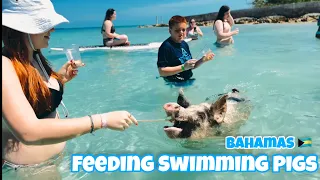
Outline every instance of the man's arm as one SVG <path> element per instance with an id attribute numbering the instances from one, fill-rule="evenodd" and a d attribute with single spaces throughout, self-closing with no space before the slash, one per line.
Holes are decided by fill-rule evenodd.
<path id="1" fill-rule="evenodd" d="M 185 65 L 178 65 L 180 66 L 168 67 L 162 67 L 158 68 L 159 73 L 161 77 L 171 76 L 177 74 L 181 72 L 183 72 L 184 66 Z"/>
<path id="2" fill-rule="evenodd" d="M 157 64 L 159 73 L 161 77 L 171 76 L 181 72 L 184 70 L 184 65 L 175 66 L 171 67 L 169 67 L 169 62 L 172 61 L 172 53 L 173 53 L 170 48 L 169 48 L 164 45 L 159 48 L 158 55 L 158 59 Z"/>
<path id="3" fill-rule="evenodd" d="M 197 61 L 195 64 L 194 69 L 196 69 L 197 68 L 205 62 L 204 60 L 204 56 L 198 60 Z"/>
<path id="4" fill-rule="evenodd" d="M 196 62 L 194 68 L 195 70 L 197 68 L 205 62 L 209 61 L 213 59 L 214 55 L 211 51 L 210 53 L 208 53 L 198 60 Z"/>

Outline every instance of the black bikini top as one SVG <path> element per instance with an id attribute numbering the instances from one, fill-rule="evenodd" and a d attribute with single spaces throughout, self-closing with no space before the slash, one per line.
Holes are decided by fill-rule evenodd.
<path id="1" fill-rule="evenodd" d="M 55 111 L 56 109 L 60 104 L 63 98 L 63 92 L 64 94 L 63 87 L 63 86 L 59 80 L 58 79 L 59 87 L 59 91 L 55 89 L 51 88 L 49 88 L 51 95 L 51 102 L 50 106 L 46 108 L 44 112 L 36 112 L 36 114 L 39 119 L 43 118 L 47 116 L 51 113 Z"/>
<path id="2" fill-rule="evenodd" d="M 44 107 L 40 108 L 45 110 L 44 111 L 38 112 L 35 109 L 35 112 L 36 116 L 40 119 L 45 117 L 49 115 L 51 113 L 55 111 L 56 109 L 60 104 L 63 98 L 63 92 L 64 94 L 63 87 L 62 83 L 58 80 L 57 80 L 59 84 L 59 91 L 55 89 L 51 88 L 49 88 L 51 97 L 51 102 L 49 106 L 48 107 Z M 2 55 L 8 57 L 6 54 L 5 50 L 3 50 L 2 53 Z"/>
<path id="3" fill-rule="evenodd" d="M 115 29 L 113 25 L 112 25 L 111 29 L 111 33 L 114 33 L 115 31 Z M 105 29 L 101 30 L 104 32 L 105 32 Z"/>

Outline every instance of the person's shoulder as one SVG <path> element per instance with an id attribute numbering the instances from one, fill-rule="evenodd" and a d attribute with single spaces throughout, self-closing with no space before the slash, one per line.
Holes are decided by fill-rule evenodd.
<path id="1" fill-rule="evenodd" d="M 12 62 L 7 56 L 3 55 L 2 56 L 2 68 L 5 69 L 12 68 L 13 66 Z"/>
<path id="2" fill-rule="evenodd" d="M 8 63 L 6 62 L 11 62 L 11 61 L 7 56 L 3 55 L 2 56 L 2 62 Z"/>
<path id="3" fill-rule="evenodd" d="M 108 20 L 104 20 L 106 21 L 104 23 L 108 25 L 112 25 L 113 24 L 112 21 Z"/>
<path id="4" fill-rule="evenodd" d="M 166 39 L 162 44 L 167 45 L 171 45 L 171 42 L 170 37 Z"/>
<path id="5" fill-rule="evenodd" d="M 187 42 L 183 40 L 181 43 L 183 46 L 189 47 L 188 43 Z"/>
<path id="6" fill-rule="evenodd" d="M 165 41 L 163 41 L 159 49 L 167 49 L 171 47 L 172 46 L 168 37 Z"/>
<path id="7" fill-rule="evenodd" d="M 223 23 L 222 20 L 219 19 L 215 21 L 214 24 L 217 25 L 218 23 L 218 25 Z"/>

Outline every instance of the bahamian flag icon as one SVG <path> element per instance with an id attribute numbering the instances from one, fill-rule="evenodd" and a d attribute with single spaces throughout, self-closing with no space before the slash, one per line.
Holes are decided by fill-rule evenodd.
<path id="1" fill-rule="evenodd" d="M 299 138 L 298 141 L 298 147 L 312 147 L 312 139 L 310 138 Z"/>

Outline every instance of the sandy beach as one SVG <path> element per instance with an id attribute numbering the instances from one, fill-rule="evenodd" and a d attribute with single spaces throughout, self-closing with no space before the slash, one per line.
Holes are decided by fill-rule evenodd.
<path id="1" fill-rule="evenodd" d="M 309 13 L 300 17 L 294 18 L 290 18 L 283 16 L 268 16 L 260 18 L 247 17 L 235 18 L 234 20 L 235 24 L 253 24 L 272 23 L 277 23 L 284 24 L 291 23 L 289 24 L 296 23 L 304 23 L 317 22 L 317 20 L 320 16 L 320 13 Z M 198 26 L 213 26 L 213 21 L 215 20 L 210 20 L 208 21 L 200 21 L 196 22 Z M 146 25 L 138 26 L 139 28 L 143 28 L 162 27 L 168 27 L 168 24 L 156 24 L 152 25 Z"/>

